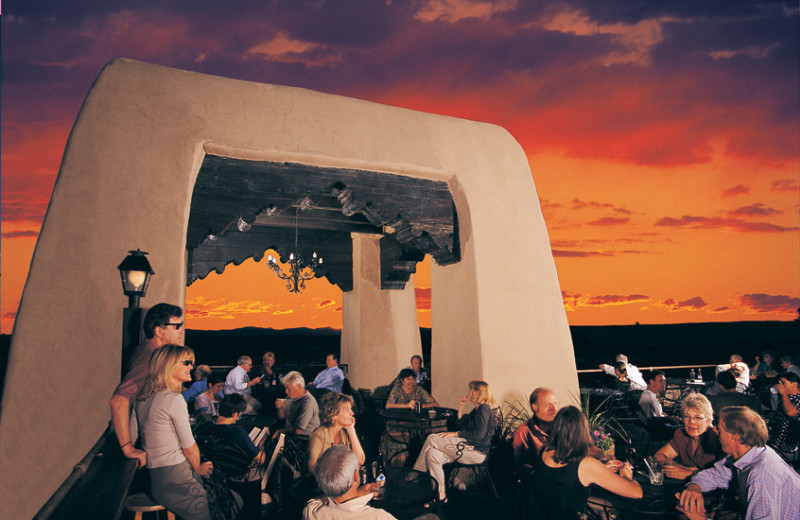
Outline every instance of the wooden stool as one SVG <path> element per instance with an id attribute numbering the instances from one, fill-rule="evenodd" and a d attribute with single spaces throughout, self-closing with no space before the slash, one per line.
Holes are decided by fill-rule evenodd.
<path id="1" fill-rule="evenodd" d="M 155 502 L 145 493 L 136 493 L 127 497 L 124 503 L 124 509 L 135 513 L 135 520 L 141 520 L 144 512 L 156 512 L 166 510 L 163 506 Z M 167 511 L 167 520 L 176 520 L 173 512 Z"/>

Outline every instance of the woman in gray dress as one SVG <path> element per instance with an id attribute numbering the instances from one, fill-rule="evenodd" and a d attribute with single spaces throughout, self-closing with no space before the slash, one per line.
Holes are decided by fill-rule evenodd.
<path id="1" fill-rule="evenodd" d="M 156 501 L 185 520 L 210 520 L 208 497 L 199 476 L 208 477 L 213 469 L 211 462 L 201 463 L 199 449 L 192 434 L 186 402 L 180 394 L 183 382 L 191 381 L 191 370 L 194 364 L 194 353 L 190 348 L 176 345 L 167 345 L 155 351 L 151 357 L 149 374 L 138 396 L 135 405 L 136 420 L 142 440 L 142 446 L 147 455 L 147 466 L 151 479 L 151 494 Z M 137 435 L 132 430 L 132 439 Z"/>

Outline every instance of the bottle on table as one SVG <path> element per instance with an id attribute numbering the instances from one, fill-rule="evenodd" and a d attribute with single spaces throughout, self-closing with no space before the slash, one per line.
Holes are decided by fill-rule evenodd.
<path id="1" fill-rule="evenodd" d="M 699 368 L 697 371 L 697 381 L 702 382 L 703 380 L 702 372 Z"/>
<path id="2" fill-rule="evenodd" d="M 695 375 L 695 370 L 693 367 L 690 371 L 690 380 L 693 381 L 694 381 L 696 376 Z"/>
<path id="3" fill-rule="evenodd" d="M 382 499 L 385 493 L 385 485 L 386 481 L 384 465 L 383 455 L 379 450 L 377 460 L 377 467 L 375 471 L 375 481 L 379 486 L 379 488 L 376 493 L 377 493 L 376 499 Z"/>

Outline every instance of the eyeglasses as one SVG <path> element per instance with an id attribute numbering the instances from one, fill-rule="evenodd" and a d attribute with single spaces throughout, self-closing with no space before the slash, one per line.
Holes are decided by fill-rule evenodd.
<path id="1" fill-rule="evenodd" d="M 682 420 L 689 422 L 695 421 L 696 422 L 702 422 L 706 420 L 706 417 L 702 415 L 693 416 L 691 415 L 684 415 Z"/>
<path id="2" fill-rule="evenodd" d="M 163 328 L 174 326 L 176 331 L 181 329 L 183 327 L 184 323 L 185 322 L 181 322 L 177 323 L 168 323 L 161 326 Z"/>
<path id="3" fill-rule="evenodd" d="M 182 365 L 187 366 L 195 366 L 195 362 L 191 360 L 185 360 L 181 362 Z"/>

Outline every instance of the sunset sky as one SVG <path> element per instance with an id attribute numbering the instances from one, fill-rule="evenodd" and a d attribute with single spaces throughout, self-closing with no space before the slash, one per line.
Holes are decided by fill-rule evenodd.
<path id="1" fill-rule="evenodd" d="M 120 56 L 230 78 L 294 86 L 429 112 L 504 126 L 526 150 L 547 225 L 570 324 L 581 325 L 795 319 L 800 302 L 800 27 L 797 1 L 762 1 L 498 0 L 491 2 L 463 0 L 105 1 L 7 0 L 2 7 L 2 282 L 0 306 L 3 333 L 10 333 L 31 257 L 71 126 L 96 76 L 107 62 Z M 342 292 L 320 279 L 301 296 L 290 295 L 264 265 L 249 261 L 197 282 L 187 289 L 187 326 L 193 328 L 341 326 Z M 421 326 L 430 326 L 430 279 L 427 259 L 415 277 Z M 526 266 L 522 258 L 515 266 L 501 265 L 512 276 L 524 276 Z M 120 289 L 120 308 L 127 303 Z"/>

